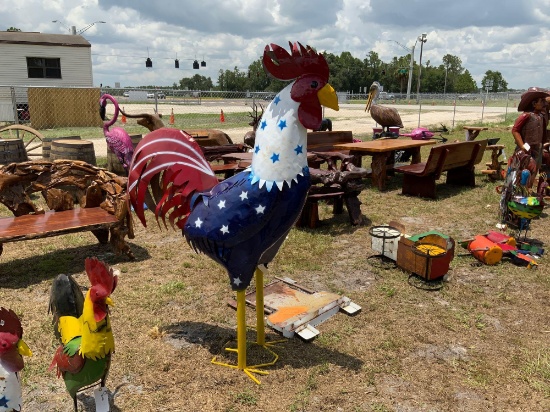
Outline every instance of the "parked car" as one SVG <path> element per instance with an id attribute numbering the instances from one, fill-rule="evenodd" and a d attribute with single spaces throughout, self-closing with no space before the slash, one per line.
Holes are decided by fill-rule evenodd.
<path id="1" fill-rule="evenodd" d="M 156 92 L 157 99 L 165 99 L 166 97 L 164 93 L 162 92 Z M 150 99 L 156 98 L 155 97 L 155 92 L 148 92 L 147 94 L 147 98 Z"/>
<path id="2" fill-rule="evenodd" d="M 395 95 L 391 93 L 385 92 L 380 92 L 379 97 L 379 99 L 384 100 L 391 100 L 395 99 Z"/>
<path id="3" fill-rule="evenodd" d="M 459 95 L 458 98 L 460 100 L 476 100 L 476 97 L 478 97 L 474 94 L 461 94 L 463 95 Z"/>
<path id="4" fill-rule="evenodd" d="M 125 97 L 129 97 L 129 93 L 130 92 L 126 91 L 124 92 L 123 93 L 124 98 Z"/>

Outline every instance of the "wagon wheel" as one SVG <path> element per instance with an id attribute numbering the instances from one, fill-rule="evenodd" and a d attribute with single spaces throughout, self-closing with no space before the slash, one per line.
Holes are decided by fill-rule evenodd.
<path id="1" fill-rule="evenodd" d="M 18 138 L 22 139 L 28 156 L 33 156 L 42 157 L 42 153 L 40 149 L 43 143 L 44 137 L 40 132 L 28 126 L 15 124 L 0 128 L 0 138 L 5 139 L 14 139 Z M 26 134 L 28 138 L 25 138 Z"/>

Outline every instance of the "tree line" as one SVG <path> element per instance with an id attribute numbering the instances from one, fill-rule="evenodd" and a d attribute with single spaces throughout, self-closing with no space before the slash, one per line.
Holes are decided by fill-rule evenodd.
<path id="1" fill-rule="evenodd" d="M 352 56 L 350 52 L 342 52 L 339 56 L 331 53 L 323 53 L 329 65 L 330 71 L 330 82 L 337 91 L 344 91 L 356 93 L 366 93 L 373 81 L 378 81 L 383 87 L 384 91 L 405 94 L 407 90 L 410 64 L 410 55 L 394 57 L 388 62 L 383 61 L 376 52 L 370 51 L 363 60 Z M 481 89 L 492 93 L 508 91 L 508 84 L 499 71 L 493 70 L 487 70 L 479 86 L 471 74 L 462 64 L 462 60 L 457 56 L 448 54 L 443 57 L 441 65 L 433 66 L 429 60 L 422 63 L 421 80 L 421 93 L 477 93 Z M 219 70 L 216 87 L 211 78 L 197 74 L 189 78 L 182 78 L 178 83 L 173 83 L 173 88 L 193 90 L 255 91 L 277 92 L 283 88 L 286 83 L 272 78 L 266 74 L 263 68 L 261 58 L 248 65 L 248 70 L 243 70 L 236 67 L 232 70 Z M 414 61 L 411 83 L 411 94 L 416 93 L 417 87 L 419 65 Z"/>

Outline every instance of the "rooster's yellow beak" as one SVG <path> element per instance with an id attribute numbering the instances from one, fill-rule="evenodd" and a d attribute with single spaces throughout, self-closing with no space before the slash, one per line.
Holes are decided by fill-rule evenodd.
<path id="1" fill-rule="evenodd" d="M 113 301 L 110 297 L 108 297 L 105 299 L 105 303 L 110 306 L 115 306 L 114 302 Z"/>
<path id="2" fill-rule="evenodd" d="M 318 98 L 321 105 L 334 110 L 337 111 L 339 110 L 338 99 L 335 91 L 331 85 L 327 83 L 324 87 L 320 89 L 317 93 Z"/>
<path id="3" fill-rule="evenodd" d="M 17 352 L 22 356 L 32 356 L 32 352 L 26 343 L 21 339 L 20 339 L 17 344 Z"/>

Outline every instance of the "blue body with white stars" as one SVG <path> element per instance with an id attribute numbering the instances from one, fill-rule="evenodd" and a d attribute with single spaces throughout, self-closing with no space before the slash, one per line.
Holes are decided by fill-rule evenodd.
<path id="1" fill-rule="evenodd" d="M 187 240 L 194 249 L 206 254 L 226 268 L 234 291 L 248 287 L 258 264 L 267 264 L 271 261 L 293 225 L 297 220 L 305 203 L 310 185 L 309 173 L 307 165 L 307 131 L 298 120 L 296 113 L 299 104 L 290 97 L 292 83 L 279 93 L 266 109 L 256 132 L 256 141 L 251 167 L 217 185 L 209 192 L 200 194 L 196 199 L 183 231 Z"/>

